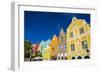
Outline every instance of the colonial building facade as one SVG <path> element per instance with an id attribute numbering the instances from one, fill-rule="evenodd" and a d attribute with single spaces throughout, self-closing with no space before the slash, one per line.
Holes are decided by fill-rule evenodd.
<path id="1" fill-rule="evenodd" d="M 51 41 L 50 46 L 50 52 L 51 60 L 57 60 L 57 56 L 59 43 L 59 39 L 54 33 L 54 35 Z"/>
<path id="2" fill-rule="evenodd" d="M 60 31 L 59 40 L 60 42 L 58 48 L 58 55 L 57 56 L 58 60 L 66 60 L 67 56 L 66 58 L 67 55 L 66 52 L 67 54 L 66 49 L 66 35 L 63 29 L 63 27 Z"/>
<path id="3" fill-rule="evenodd" d="M 83 19 L 78 19 L 75 17 L 73 17 L 72 21 L 68 28 L 67 29 L 66 36 L 67 36 L 66 40 L 67 39 L 66 43 L 68 44 L 66 44 L 67 50 L 66 48 L 67 52 L 67 58 L 70 59 L 80 59 L 84 58 L 85 59 L 90 58 L 90 24 L 89 24 Z"/>
<path id="4" fill-rule="evenodd" d="M 51 41 L 49 38 L 47 41 L 41 41 L 40 45 L 39 43 L 38 51 L 40 51 L 42 55 L 44 60 L 50 60 L 50 51 L 48 50 L 50 50 L 49 46 Z"/>

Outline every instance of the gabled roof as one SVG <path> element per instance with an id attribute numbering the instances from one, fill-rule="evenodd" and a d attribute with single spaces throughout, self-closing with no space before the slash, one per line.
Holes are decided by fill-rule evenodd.
<path id="1" fill-rule="evenodd" d="M 54 35 L 52 39 L 53 41 L 55 39 L 56 41 L 57 37 L 54 33 Z"/>
<path id="2" fill-rule="evenodd" d="M 73 16 L 72 21 L 68 28 L 66 29 L 73 29 L 75 27 L 72 25 L 77 25 L 75 26 L 79 25 L 77 26 L 84 24 L 82 23 L 86 23 L 87 25 L 87 22 L 83 19 L 77 19 L 75 16 L 74 18 Z M 88 26 L 89 26 L 90 25 L 88 25 Z"/>
<path id="3" fill-rule="evenodd" d="M 61 34 L 64 35 L 65 35 L 65 33 L 63 29 L 63 27 L 60 32 L 60 36 Z"/>

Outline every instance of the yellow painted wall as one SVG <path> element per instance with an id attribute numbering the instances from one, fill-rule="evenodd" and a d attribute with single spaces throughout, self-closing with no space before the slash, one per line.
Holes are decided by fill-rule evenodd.
<path id="1" fill-rule="evenodd" d="M 50 58 L 50 47 L 47 47 L 44 53 L 43 54 L 43 58 L 47 60 L 51 59 Z"/>
<path id="2" fill-rule="evenodd" d="M 81 42 L 85 40 L 87 41 L 88 45 L 88 49 L 90 49 L 90 28 L 89 23 L 88 25 L 84 19 L 78 19 L 74 17 L 75 18 L 73 18 L 71 23 L 67 29 L 66 37 L 67 35 L 67 39 L 66 43 L 67 41 L 66 47 L 67 45 L 67 55 L 68 59 L 71 59 L 73 56 L 76 57 L 80 56 L 83 57 L 87 55 L 86 49 L 82 49 L 82 43 Z M 71 51 L 71 44 L 75 44 L 75 51 Z M 79 29 L 82 28 L 84 29 L 84 33 L 80 34 L 80 33 Z M 70 33 L 73 32 L 73 37 L 70 37 Z"/>
<path id="3" fill-rule="evenodd" d="M 58 51 L 59 40 L 58 39 L 56 35 L 54 35 L 50 44 L 50 56 L 56 56 Z"/>

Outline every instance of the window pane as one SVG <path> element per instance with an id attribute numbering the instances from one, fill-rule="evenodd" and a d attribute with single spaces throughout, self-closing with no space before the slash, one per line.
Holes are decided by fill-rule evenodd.
<path id="1" fill-rule="evenodd" d="M 73 37 L 73 32 L 71 32 L 70 35 L 70 37 Z"/>
<path id="2" fill-rule="evenodd" d="M 86 40 L 84 41 L 82 41 L 82 47 L 83 49 L 87 49 L 88 48 L 88 44 Z"/>
<path id="3" fill-rule="evenodd" d="M 80 30 L 80 34 L 84 33 L 84 29 L 82 28 L 80 28 L 79 32 Z"/>
<path id="4" fill-rule="evenodd" d="M 75 51 L 75 45 L 73 44 L 71 44 L 71 51 Z"/>

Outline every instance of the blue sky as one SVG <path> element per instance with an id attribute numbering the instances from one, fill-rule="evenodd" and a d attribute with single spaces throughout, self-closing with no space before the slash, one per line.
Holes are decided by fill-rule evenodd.
<path id="1" fill-rule="evenodd" d="M 29 11 L 24 11 L 24 40 L 28 40 L 32 42 L 33 43 L 39 43 L 43 40 L 45 40 L 45 41 L 49 39 L 53 39 L 52 38 L 55 33 L 58 37 L 59 35 L 59 29 L 63 28 L 66 33 L 67 28 L 71 22 L 71 21 L 73 17 L 77 17 L 79 19 L 85 19 L 87 23 L 91 24 L 90 23 L 90 14 L 86 14 L 80 13 L 82 14 L 76 13 L 66 13 L 50 12 L 45 12 Z"/>

